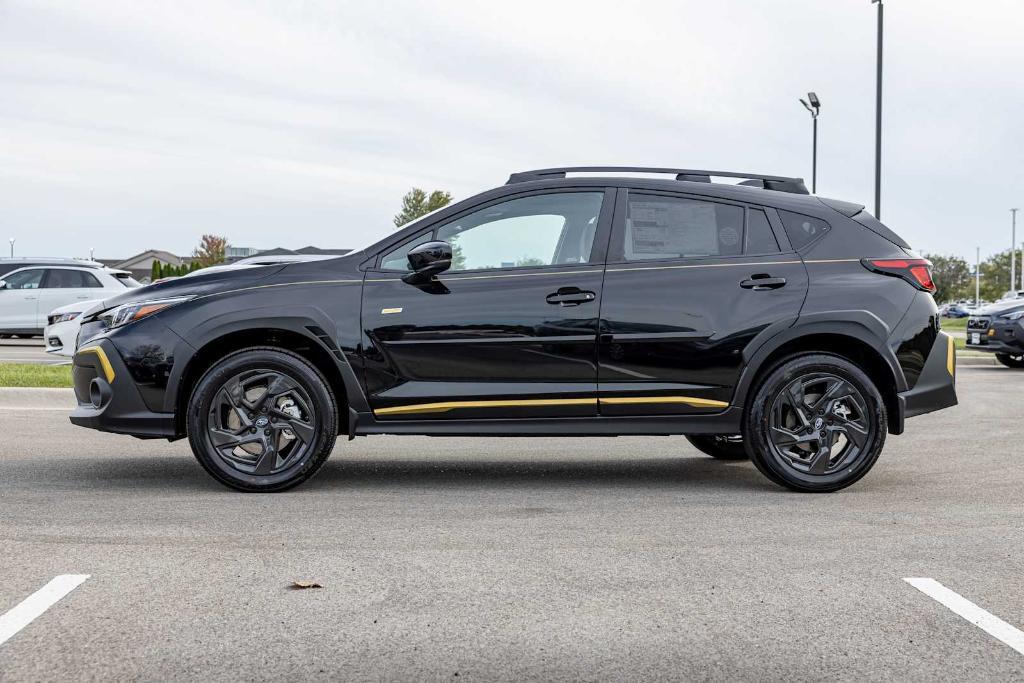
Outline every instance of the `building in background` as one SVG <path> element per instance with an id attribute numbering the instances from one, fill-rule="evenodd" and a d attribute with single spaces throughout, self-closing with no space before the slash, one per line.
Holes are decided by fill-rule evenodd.
<path id="1" fill-rule="evenodd" d="M 132 277 L 140 282 L 149 283 L 151 274 L 153 262 L 158 261 L 164 266 L 174 266 L 189 265 L 193 260 L 191 256 L 181 257 L 167 251 L 159 250 L 148 250 L 125 259 L 96 259 L 101 263 L 111 268 L 132 272 Z"/>
<path id="2" fill-rule="evenodd" d="M 154 249 L 145 251 L 125 259 L 95 259 L 110 268 L 129 271 L 136 280 L 143 283 L 150 283 L 153 261 L 159 261 L 163 267 L 171 266 L 176 267 L 183 265 L 188 266 L 195 259 L 191 256 L 179 256 L 167 251 Z M 250 247 L 236 247 L 228 246 L 226 250 L 226 263 L 232 263 L 247 257 L 266 255 L 274 256 L 281 255 L 321 255 L 340 256 L 351 252 L 351 249 L 325 249 L 309 246 L 294 250 L 279 247 L 267 250 L 262 250 Z"/>

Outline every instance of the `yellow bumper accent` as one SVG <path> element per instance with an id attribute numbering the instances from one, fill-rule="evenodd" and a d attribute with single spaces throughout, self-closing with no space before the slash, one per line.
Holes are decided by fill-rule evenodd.
<path id="1" fill-rule="evenodd" d="M 115 376 L 113 369 L 105 352 L 100 346 L 94 346 L 85 348 L 78 350 L 76 355 L 92 353 L 97 356 L 106 379 L 108 383 L 112 383 Z"/>
<path id="2" fill-rule="evenodd" d="M 646 396 L 644 397 L 605 397 L 599 398 L 489 400 L 441 402 L 388 407 L 373 410 L 375 415 L 384 415 L 446 412 L 454 409 L 467 408 L 538 407 L 568 405 L 595 405 L 599 403 L 614 404 L 683 404 L 700 408 L 727 408 L 729 403 L 721 401 L 683 396 Z"/>
<path id="3" fill-rule="evenodd" d="M 951 376 L 955 376 L 955 346 L 953 337 L 949 335 L 948 340 L 947 363 L 947 370 Z"/>

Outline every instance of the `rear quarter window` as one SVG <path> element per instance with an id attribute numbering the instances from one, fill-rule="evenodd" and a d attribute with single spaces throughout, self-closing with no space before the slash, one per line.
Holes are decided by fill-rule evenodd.
<path id="1" fill-rule="evenodd" d="M 830 230 L 830 225 L 823 220 L 816 218 L 782 210 L 777 210 L 793 248 L 798 250 L 816 240 Z"/>

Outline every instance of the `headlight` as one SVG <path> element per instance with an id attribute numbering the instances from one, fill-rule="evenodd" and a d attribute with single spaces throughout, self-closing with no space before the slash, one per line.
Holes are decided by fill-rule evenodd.
<path id="1" fill-rule="evenodd" d="M 53 325 L 59 323 L 73 320 L 79 316 L 81 312 L 70 312 L 68 313 L 64 313 L 48 316 L 48 324 Z"/>
<path id="2" fill-rule="evenodd" d="M 1018 320 L 1024 317 L 1024 309 L 1015 311 L 999 316 L 1002 318 L 1008 320 Z"/>
<path id="3" fill-rule="evenodd" d="M 108 329 L 116 328 L 149 316 L 167 308 L 189 300 L 195 297 L 187 296 L 129 303 L 118 306 L 96 314 L 95 318 L 104 322 Z"/>

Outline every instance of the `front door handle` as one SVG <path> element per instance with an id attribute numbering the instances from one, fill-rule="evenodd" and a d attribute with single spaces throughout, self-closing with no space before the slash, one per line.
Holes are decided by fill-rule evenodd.
<path id="1" fill-rule="evenodd" d="M 594 292 L 581 290 L 576 287 L 564 287 L 559 289 L 555 292 L 547 295 L 546 299 L 547 303 L 554 305 L 567 306 L 575 306 L 595 300 L 597 295 Z"/>
<path id="2" fill-rule="evenodd" d="M 764 291 L 781 288 L 786 285 L 787 281 L 784 277 L 773 277 L 767 274 L 754 274 L 748 279 L 744 280 L 739 283 L 741 288 L 748 289 L 755 291 Z"/>

